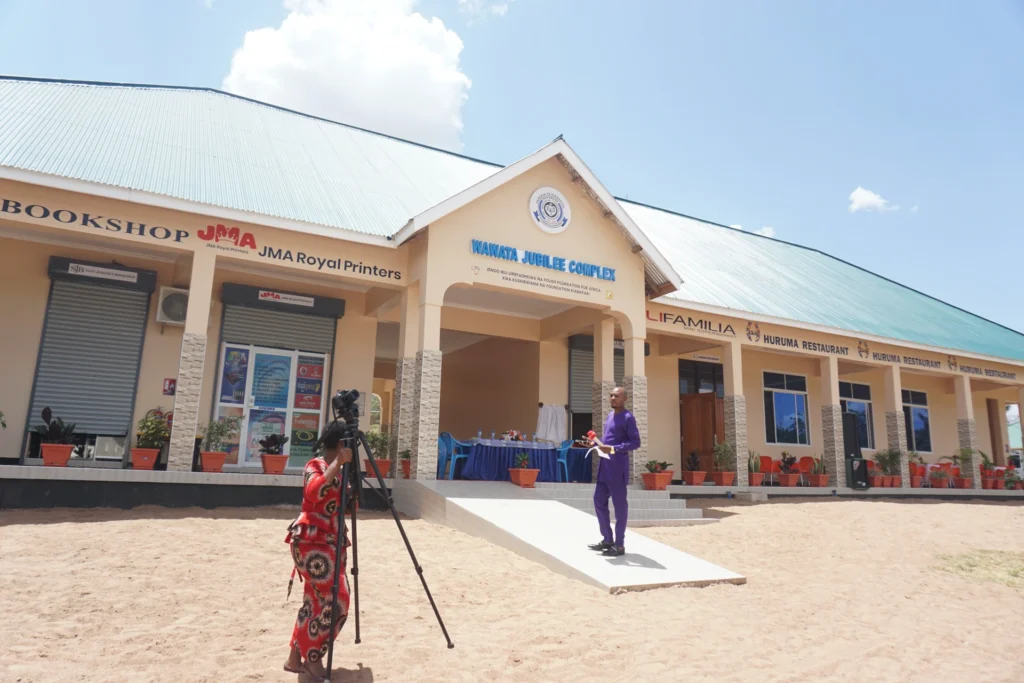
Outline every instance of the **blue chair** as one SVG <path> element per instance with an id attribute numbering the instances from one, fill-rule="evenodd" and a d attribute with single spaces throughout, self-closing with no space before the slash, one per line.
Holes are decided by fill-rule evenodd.
<path id="1" fill-rule="evenodd" d="M 437 449 L 438 453 L 436 479 L 445 479 L 444 475 L 449 455 L 448 447 L 443 437 L 439 435 L 437 443 Z"/>
<path id="2" fill-rule="evenodd" d="M 439 440 L 445 442 L 446 455 L 448 462 L 448 474 L 447 479 L 453 479 L 455 466 L 458 460 L 464 460 L 468 458 L 472 448 L 472 444 L 467 443 L 456 440 L 450 433 L 445 432 L 440 435 Z"/>
<path id="3" fill-rule="evenodd" d="M 558 448 L 556 467 L 556 472 L 559 465 L 564 471 L 565 477 L 564 482 L 569 483 L 569 476 L 567 462 L 567 454 L 571 446 L 572 442 L 571 440 L 565 440 Z"/>

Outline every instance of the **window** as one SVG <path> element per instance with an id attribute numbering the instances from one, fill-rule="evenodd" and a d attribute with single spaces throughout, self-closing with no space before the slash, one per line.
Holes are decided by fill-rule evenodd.
<path id="1" fill-rule="evenodd" d="M 724 397 L 723 365 L 699 361 L 679 360 L 679 369 L 680 395 L 703 393 L 714 393 L 720 398 Z"/>
<path id="2" fill-rule="evenodd" d="M 854 413 L 857 417 L 859 442 L 862 448 L 874 449 L 873 417 L 869 385 L 847 382 L 839 382 L 840 403 L 842 411 Z"/>
<path id="3" fill-rule="evenodd" d="M 903 409 L 906 425 L 907 442 L 909 450 L 920 452 L 931 452 L 929 411 L 927 405 L 927 395 L 923 392 L 908 390 L 902 390 Z"/>
<path id="4" fill-rule="evenodd" d="M 376 426 L 380 427 L 382 422 L 382 408 L 381 397 L 374 393 L 371 396 L 370 425 L 372 426 Z"/>
<path id="5" fill-rule="evenodd" d="M 766 442 L 777 444 L 810 445 L 807 420 L 807 399 L 806 378 L 798 375 L 788 375 L 779 373 L 765 372 L 763 375 L 764 387 Z"/>

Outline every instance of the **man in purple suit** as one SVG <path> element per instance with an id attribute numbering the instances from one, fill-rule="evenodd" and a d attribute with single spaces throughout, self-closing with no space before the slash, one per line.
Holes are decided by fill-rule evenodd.
<path id="1" fill-rule="evenodd" d="M 610 458 L 600 458 L 594 500 L 594 505 L 603 541 L 589 546 L 591 550 L 600 551 L 606 556 L 624 556 L 624 537 L 628 516 L 627 489 L 631 453 L 641 446 L 640 436 L 634 416 L 625 408 L 626 392 L 619 386 L 610 393 L 610 403 L 613 411 L 606 417 L 600 450 Z M 610 496 L 614 505 L 616 517 L 614 540 L 612 534 L 608 501 Z"/>

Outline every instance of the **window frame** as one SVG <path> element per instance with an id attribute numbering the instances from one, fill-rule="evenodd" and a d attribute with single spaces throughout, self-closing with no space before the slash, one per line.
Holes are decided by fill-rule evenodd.
<path id="1" fill-rule="evenodd" d="M 762 376 L 762 394 L 763 400 L 767 399 L 767 393 L 773 393 L 771 410 L 773 419 L 773 429 L 772 440 L 769 439 L 767 417 L 768 419 L 768 404 L 763 405 L 763 412 L 765 428 L 765 444 L 785 448 L 812 448 L 813 444 L 811 435 L 810 412 L 811 414 L 808 387 L 808 376 L 800 373 L 786 372 L 763 368 L 761 372 Z M 774 393 L 779 393 L 804 397 L 804 430 L 806 434 L 806 443 L 786 443 L 777 441 L 777 426 L 774 399 Z M 765 373 L 781 375 L 785 377 L 798 377 L 802 379 L 805 387 L 803 391 L 797 390 L 773 388 L 765 386 Z"/>
<path id="2" fill-rule="evenodd" d="M 934 446 L 931 431 L 930 406 L 928 402 L 928 392 L 908 389 L 901 389 L 901 405 L 905 420 L 905 430 L 907 438 L 908 451 L 916 452 L 924 454 L 932 454 Z M 916 434 L 913 425 L 913 417 L 915 409 L 924 411 L 928 421 L 927 430 L 928 430 L 929 450 L 917 449 Z M 924 403 L 913 403 L 914 394 L 918 394 L 924 397 Z"/>
<path id="3" fill-rule="evenodd" d="M 862 446 L 862 450 L 876 451 L 874 428 L 873 399 L 854 398 L 853 386 L 858 386 L 865 387 L 868 391 L 869 398 L 871 388 L 870 384 L 859 382 L 839 380 L 840 390 L 840 403 L 842 412 L 848 412 L 845 407 L 851 402 L 858 403 L 866 405 L 867 433 L 871 443 L 871 446 Z M 850 385 L 851 390 L 849 398 L 842 396 L 841 386 L 844 384 Z"/>

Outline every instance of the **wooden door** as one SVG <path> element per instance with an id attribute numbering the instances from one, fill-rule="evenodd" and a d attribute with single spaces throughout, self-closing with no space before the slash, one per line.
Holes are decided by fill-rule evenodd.
<path id="1" fill-rule="evenodd" d="M 709 472 L 713 471 L 713 451 L 716 440 L 724 439 L 723 403 L 714 393 L 681 395 L 680 400 L 681 444 L 682 463 L 686 463 L 691 453 L 696 451 L 700 460 L 701 470 Z"/>

